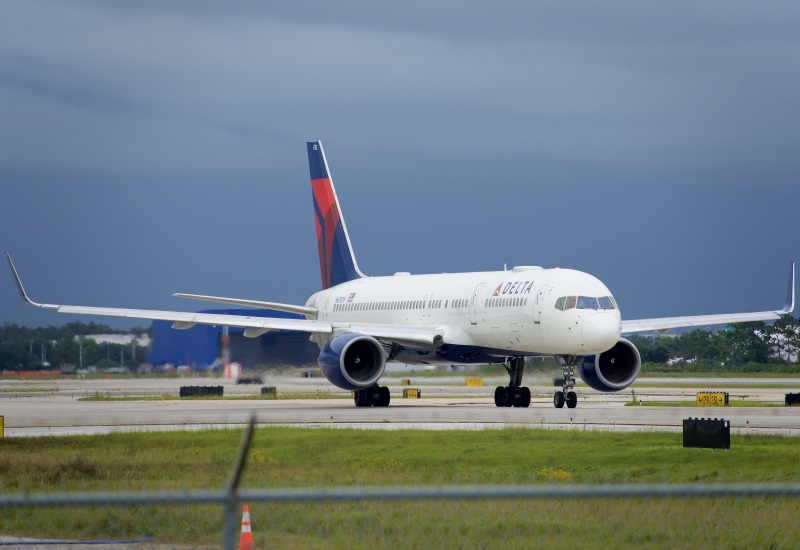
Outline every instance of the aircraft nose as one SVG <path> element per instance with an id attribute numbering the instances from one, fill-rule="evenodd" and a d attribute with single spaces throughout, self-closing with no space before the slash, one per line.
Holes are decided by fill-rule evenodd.
<path id="1" fill-rule="evenodd" d="M 616 344 L 619 339 L 621 332 L 621 322 L 618 314 L 607 312 L 596 312 L 586 317 L 582 323 L 582 336 L 585 343 L 588 347 L 594 351 L 601 352 L 608 350 Z"/>

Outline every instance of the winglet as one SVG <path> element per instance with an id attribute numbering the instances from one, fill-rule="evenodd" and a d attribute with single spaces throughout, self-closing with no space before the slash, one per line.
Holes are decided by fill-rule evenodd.
<path id="1" fill-rule="evenodd" d="M 23 300 L 27 303 L 34 306 L 42 308 L 58 309 L 59 306 L 55 305 L 47 304 L 40 304 L 33 301 L 29 298 L 23 286 L 20 278 L 11 258 L 9 253 L 6 251 L 6 256 L 16 283 L 19 292 Z"/>
<path id="2" fill-rule="evenodd" d="M 795 301 L 795 263 L 791 261 L 790 268 L 790 273 L 789 286 L 787 292 L 787 296 L 785 304 L 780 312 L 787 314 L 791 314 L 794 309 Z"/>

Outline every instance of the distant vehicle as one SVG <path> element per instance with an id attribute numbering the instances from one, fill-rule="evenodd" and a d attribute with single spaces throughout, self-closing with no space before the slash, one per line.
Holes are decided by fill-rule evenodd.
<path id="1" fill-rule="evenodd" d="M 263 378 L 259 376 L 251 376 L 243 377 L 239 376 L 236 381 L 236 384 L 259 384 L 259 385 L 264 383 Z"/>
<path id="2" fill-rule="evenodd" d="M 321 350 L 318 362 L 326 379 L 344 390 L 353 390 L 356 406 L 388 406 L 390 398 L 389 388 L 378 385 L 389 361 L 426 365 L 505 363 L 510 383 L 495 389 L 494 400 L 497 407 L 529 407 L 532 392 L 522 385 L 525 357 L 554 356 L 561 368 L 564 384 L 554 395 L 554 406 L 574 408 L 578 403 L 574 387 L 576 374 L 595 390 L 613 393 L 631 385 L 640 373 L 641 359 L 638 350 L 623 334 L 683 327 L 778 319 L 794 309 L 794 266 L 792 262 L 786 302 L 781 309 L 762 312 L 631 320 L 623 321 L 612 292 L 596 277 L 578 270 L 521 266 L 505 271 L 419 275 L 398 273 L 393 276 L 365 277 L 358 266 L 320 141 L 307 142 L 316 231 L 323 290 L 312 295 L 303 306 L 187 293 L 175 296 L 302 314 L 307 319 L 281 319 L 264 317 L 42 304 L 29 300 L 9 255 L 8 259 L 21 296 L 27 303 L 64 313 L 169 320 L 177 330 L 201 324 L 243 327 L 245 337 L 257 337 L 271 330 L 306 331 Z M 566 223 L 585 223 L 585 232 L 602 226 L 602 218 L 591 214 L 582 215 L 573 204 Z M 448 246 L 434 235 L 419 246 L 446 252 Z M 392 206 L 385 201 L 374 205 L 374 214 Z M 487 216 L 495 205 L 485 207 Z M 540 208 L 559 205 L 536 205 Z"/>
<path id="3" fill-rule="evenodd" d="M 103 375 L 104 374 L 129 374 L 130 372 L 128 368 L 126 367 L 110 367 L 102 370 Z"/>

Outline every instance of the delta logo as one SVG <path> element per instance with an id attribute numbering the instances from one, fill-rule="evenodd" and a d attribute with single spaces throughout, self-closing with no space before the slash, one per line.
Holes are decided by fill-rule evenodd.
<path id="1" fill-rule="evenodd" d="M 517 281 L 515 282 L 501 283 L 494 291 L 491 296 L 495 297 L 503 295 L 530 294 L 534 284 L 534 281 Z"/>

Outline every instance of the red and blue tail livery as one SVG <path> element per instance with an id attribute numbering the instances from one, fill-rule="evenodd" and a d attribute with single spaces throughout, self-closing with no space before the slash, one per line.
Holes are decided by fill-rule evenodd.
<path id="1" fill-rule="evenodd" d="M 357 265 L 327 164 L 322 146 L 320 141 L 307 142 L 311 184 L 313 197 L 322 283 L 324 290 L 342 283 L 363 277 Z"/>

